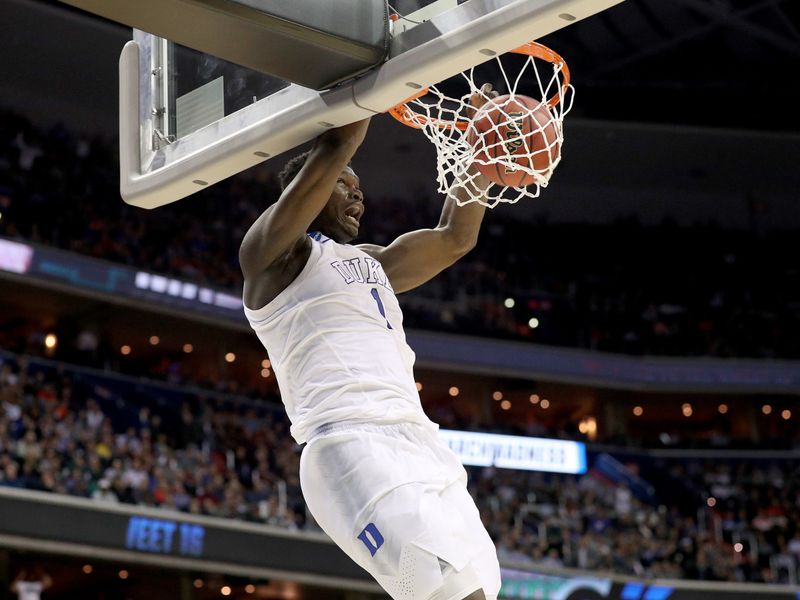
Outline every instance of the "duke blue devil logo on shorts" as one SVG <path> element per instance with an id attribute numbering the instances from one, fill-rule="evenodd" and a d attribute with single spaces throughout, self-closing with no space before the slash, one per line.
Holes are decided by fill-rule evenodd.
<path id="1" fill-rule="evenodd" d="M 383 537 L 377 528 L 373 523 L 369 523 L 357 537 L 364 543 L 372 556 L 374 556 L 378 549 L 383 545 L 384 541 Z"/>

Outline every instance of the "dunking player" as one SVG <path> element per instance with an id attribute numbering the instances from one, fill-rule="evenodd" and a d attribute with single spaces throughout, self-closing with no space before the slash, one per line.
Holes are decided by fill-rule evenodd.
<path id="1" fill-rule="evenodd" d="M 301 485 L 308 507 L 320 526 L 354 561 L 370 573 L 395 600 L 494 600 L 501 581 L 495 548 L 466 489 L 466 473 L 455 454 L 437 439 L 437 427 L 423 413 L 413 374 L 414 354 L 406 342 L 396 294 L 420 286 L 468 252 L 475 245 L 485 208 L 476 202 L 460 207 L 451 198 L 446 199 L 438 226 L 406 233 L 386 247 L 347 244 L 357 236 L 365 205 L 358 178 L 348 164 L 366 135 L 368 120 L 328 131 L 317 138 L 311 150 L 291 160 L 281 174 L 282 195 L 256 221 L 245 236 L 240 249 L 240 264 L 245 277 L 244 304 L 249 322 L 268 351 L 291 423 L 291 433 L 298 443 L 305 443 L 300 466 Z M 496 93 L 486 86 L 470 100 L 476 108 Z M 474 183 L 480 188 L 488 183 L 480 177 Z"/>

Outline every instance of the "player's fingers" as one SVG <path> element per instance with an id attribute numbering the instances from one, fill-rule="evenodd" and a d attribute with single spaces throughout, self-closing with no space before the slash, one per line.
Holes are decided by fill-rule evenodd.
<path id="1" fill-rule="evenodd" d="M 492 91 L 492 86 L 490 83 L 486 83 L 481 86 L 480 91 L 480 97 L 483 102 L 485 102 L 491 97 L 490 95 Z"/>
<path id="2" fill-rule="evenodd" d="M 471 106 L 475 108 L 479 108 L 489 100 L 492 96 L 492 85 L 489 83 L 484 83 L 478 90 L 472 94 L 470 98 L 470 102 Z"/>

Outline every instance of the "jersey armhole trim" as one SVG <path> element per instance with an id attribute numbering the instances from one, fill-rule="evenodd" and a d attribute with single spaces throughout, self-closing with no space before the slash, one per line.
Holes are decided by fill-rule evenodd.
<path id="1" fill-rule="evenodd" d="M 312 248 L 308 258 L 304 266 L 292 282 L 267 304 L 257 309 L 252 309 L 248 307 L 243 303 L 244 312 L 249 320 L 262 320 L 269 316 L 284 300 L 286 295 L 290 294 L 293 287 L 304 279 L 311 267 L 317 262 L 320 252 L 320 242 L 316 241 L 313 237 L 309 236 L 311 240 Z"/>

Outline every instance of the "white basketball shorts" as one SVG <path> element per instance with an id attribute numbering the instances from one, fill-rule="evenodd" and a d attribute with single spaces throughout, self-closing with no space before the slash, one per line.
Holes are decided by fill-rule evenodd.
<path id="1" fill-rule="evenodd" d="M 323 530 L 358 564 L 372 575 L 394 600 L 459 600 L 481 588 L 488 600 L 495 600 L 500 588 L 500 572 L 495 547 L 480 519 L 478 511 L 466 488 L 467 475 L 457 456 L 438 438 L 435 430 L 416 424 L 371 425 L 342 423 L 321 428 L 303 450 L 300 467 L 301 485 L 308 508 Z"/>

